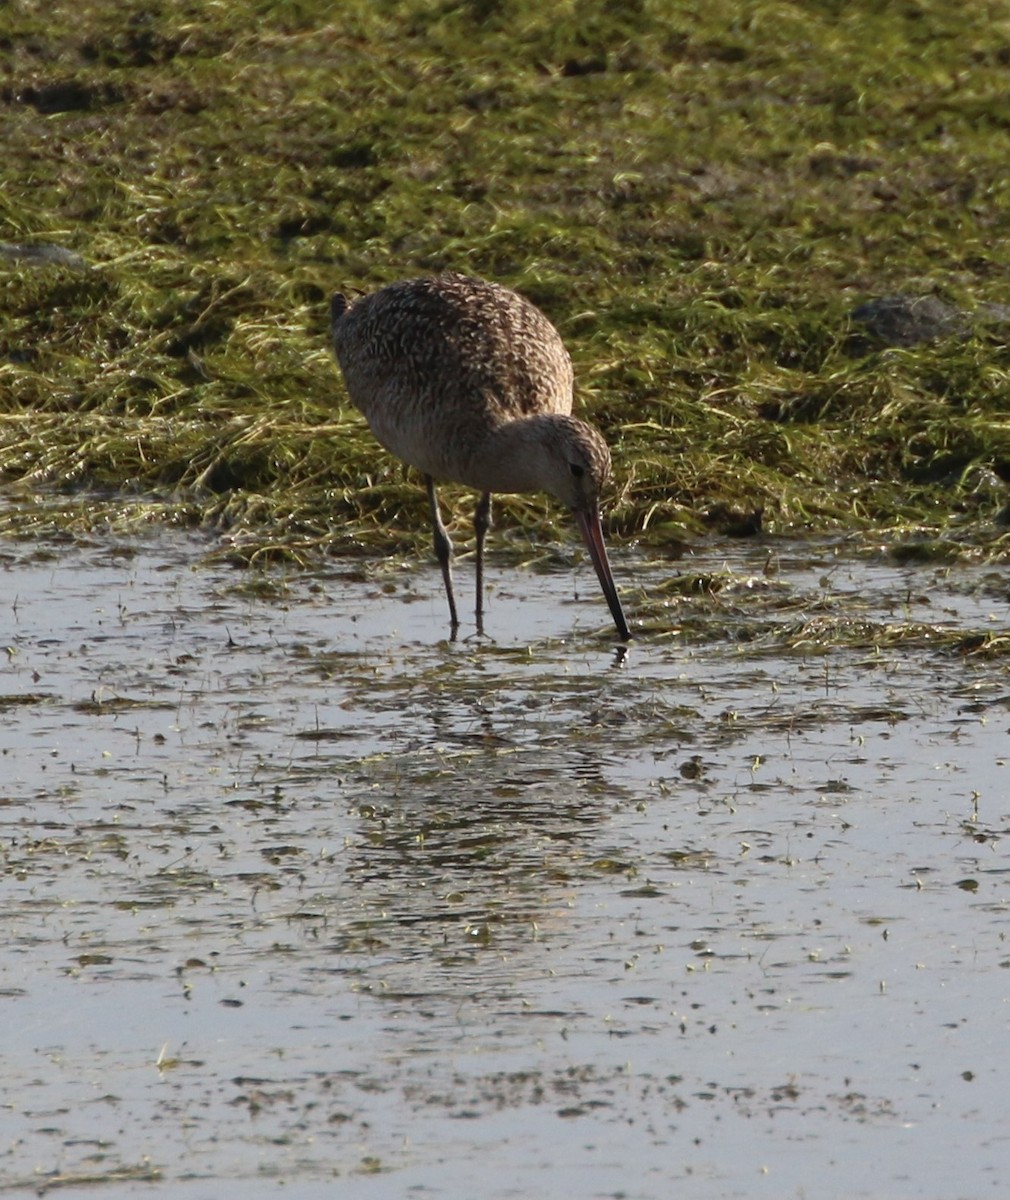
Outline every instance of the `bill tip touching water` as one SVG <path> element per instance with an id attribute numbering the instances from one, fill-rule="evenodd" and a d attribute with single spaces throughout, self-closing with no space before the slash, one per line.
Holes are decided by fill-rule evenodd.
<path id="1" fill-rule="evenodd" d="M 476 619 L 478 632 L 483 632 L 483 570 L 485 537 L 491 522 L 491 494 L 546 491 L 572 510 L 621 640 L 632 638 L 609 563 L 600 520 L 599 497 L 611 474 L 610 450 L 597 429 L 572 415 L 573 375 L 571 359 L 556 328 L 538 308 L 513 290 L 473 277 L 450 272 L 393 283 L 351 302 L 338 292 L 331 300 L 331 333 L 334 352 L 352 403 L 363 413 L 375 437 L 389 452 L 424 473 L 435 545 L 448 599 L 452 636 L 456 636 L 459 621 L 452 579 L 452 544 L 441 518 L 435 481 L 450 479 L 480 492 L 474 518 L 476 541 Z"/>

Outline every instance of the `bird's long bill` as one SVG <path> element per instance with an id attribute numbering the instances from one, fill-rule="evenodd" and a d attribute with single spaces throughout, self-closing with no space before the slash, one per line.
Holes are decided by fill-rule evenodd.
<path id="1" fill-rule="evenodd" d="M 592 559 L 598 578 L 621 639 L 626 641 L 631 639 L 631 634 L 626 621 L 611 570 L 603 537 L 598 509 L 594 506 L 591 510 L 575 510 L 574 515 L 584 541 Z"/>

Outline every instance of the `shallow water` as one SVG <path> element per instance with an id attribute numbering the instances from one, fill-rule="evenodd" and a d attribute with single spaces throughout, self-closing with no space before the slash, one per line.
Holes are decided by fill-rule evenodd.
<path id="1" fill-rule="evenodd" d="M 1 809 L 3 855 L 1 1189 L 75 1185 L 105 1193 L 186 1198 L 331 1195 L 334 1180 L 358 1196 L 663 1198 L 972 1197 L 1002 1195 L 1010 1154 L 1003 1058 L 1010 1018 L 1008 726 L 1010 682 L 1004 661 L 952 651 L 947 634 L 1005 631 L 1008 594 L 997 572 L 970 568 L 904 568 L 846 557 L 838 546 L 708 548 L 685 566 L 612 555 L 632 619 L 645 613 L 646 635 L 620 656 L 589 566 L 528 571 L 493 560 L 487 639 L 447 642 L 438 571 L 353 562 L 324 572 L 256 575 L 203 561 L 207 545 L 167 536 L 152 542 L 3 548 L 4 644 Z M 684 594 L 670 583 L 688 570 L 721 574 L 718 594 Z M 862 629 L 847 649 L 835 635 Z"/>

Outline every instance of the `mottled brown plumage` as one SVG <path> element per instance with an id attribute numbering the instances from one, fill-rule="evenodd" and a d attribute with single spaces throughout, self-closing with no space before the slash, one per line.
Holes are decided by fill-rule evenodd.
<path id="1" fill-rule="evenodd" d="M 483 609 L 483 543 L 490 518 L 490 494 L 546 490 L 574 511 L 621 637 L 630 637 L 611 574 L 599 524 L 598 497 L 610 474 L 610 453 L 598 431 L 572 416 L 573 378 L 571 360 L 556 329 L 536 307 L 511 289 L 453 272 L 393 284 L 350 303 L 338 293 L 331 305 L 333 347 L 351 399 L 385 449 L 425 473 L 437 553 L 442 568 L 454 632 L 458 623 L 451 579 L 451 545 L 439 515 L 434 479 L 449 479 L 474 488 L 482 494 L 475 516 L 477 539 L 477 620 L 480 628 Z"/>

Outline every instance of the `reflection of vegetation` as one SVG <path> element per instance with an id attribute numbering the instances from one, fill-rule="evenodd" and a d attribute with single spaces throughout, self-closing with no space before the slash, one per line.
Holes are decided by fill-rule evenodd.
<path id="1" fill-rule="evenodd" d="M 59 524 L 161 520 L 227 525 L 248 534 L 242 556 L 302 555 L 320 546 L 386 542 L 409 528 L 424 536 L 424 499 L 346 410 L 326 344 L 326 296 L 335 287 L 366 289 L 395 277 L 453 266 L 520 287 L 555 318 L 575 354 L 583 404 L 613 442 L 618 489 L 610 516 L 616 532 L 666 540 L 690 529 L 910 527 L 1003 550 L 997 528 L 1010 469 L 1006 347 L 984 332 L 909 349 L 854 348 L 846 313 L 870 296 L 939 290 L 960 309 L 1005 300 L 1001 254 L 1010 215 L 1005 33 L 990 11 L 929 0 L 897 7 L 857 2 L 785 7 L 766 0 L 543 5 L 524 0 L 434 4 L 413 0 L 347 0 L 339 9 L 314 1 L 203 6 L 60 1 L 10 12 L 0 237 L 11 243 L 66 245 L 93 265 L 5 256 L 0 344 L 0 442 L 7 481 L 64 490 Z M 538 499 L 507 502 L 509 519 L 547 521 Z M 5 521 L 20 529 L 44 520 L 27 502 Z M 97 507 L 69 494 L 79 488 L 112 490 Z"/>

